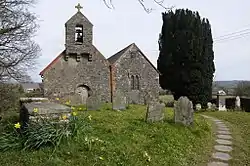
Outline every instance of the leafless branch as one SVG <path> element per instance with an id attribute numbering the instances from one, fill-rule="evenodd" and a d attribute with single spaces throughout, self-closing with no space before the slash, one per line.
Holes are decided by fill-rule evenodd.
<path id="1" fill-rule="evenodd" d="M 167 11 L 172 10 L 174 7 L 175 6 L 167 7 L 164 5 L 164 0 L 158 0 L 160 1 L 156 0 L 153 0 L 154 4 L 155 3 L 166 10 Z M 153 8 L 148 8 L 145 4 L 145 0 L 137 0 L 143 8 L 147 13 L 151 13 L 153 10 Z M 113 0 L 103 0 L 104 4 L 110 9 L 114 9 Z"/>
<path id="2" fill-rule="evenodd" d="M 0 19 L 0 82 L 3 82 L 5 80 L 14 79 L 18 81 L 22 81 L 28 78 L 28 70 L 34 67 L 37 58 L 38 58 L 40 50 L 39 46 L 32 40 L 32 38 L 38 27 L 38 24 L 36 24 L 36 19 L 35 15 L 28 10 L 35 2 L 34 0 L 0 0 L 0 14 L 1 12 Z"/>

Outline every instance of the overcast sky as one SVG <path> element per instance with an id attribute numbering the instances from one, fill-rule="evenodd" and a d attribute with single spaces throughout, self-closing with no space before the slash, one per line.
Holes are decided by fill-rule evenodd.
<path id="1" fill-rule="evenodd" d="M 42 81 L 38 73 L 55 58 L 60 52 L 64 50 L 65 29 L 64 25 L 67 20 L 76 13 L 75 5 L 80 2 L 83 7 L 82 12 L 94 25 L 93 34 L 93 43 L 106 58 L 107 58 L 126 46 L 134 42 L 145 54 L 152 62 L 156 67 L 156 63 L 158 56 L 158 39 L 162 24 L 162 18 L 161 14 L 164 10 L 160 7 L 154 4 L 153 0 L 144 0 L 152 2 L 146 5 L 154 9 L 150 14 L 147 14 L 136 0 L 114 0 L 115 11 L 108 9 L 101 0 L 40 0 L 33 10 L 38 15 L 40 27 L 35 38 L 36 42 L 41 46 L 42 54 L 38 61 L 37 70 L 33 71 L 31 74 L 34 81 Z M 173 5 L 177 8 L 187 8 L 199 12 L 201 16 L 208 18 L 211 24 L 214 39 L 217 39 L 214 44 L 215 60 L 216 67 L 215 80 L 250 80 L 250 18 L 250 0 L 235 1 L 231 0 L 211 0 L 207 1 L 195 0 L 165 0 L 165 5 L 169 6 Z M 231 37 L 218 41 L 218 37 L 239 31 L 249 29 L 238 34 L 238 39 Z"/>

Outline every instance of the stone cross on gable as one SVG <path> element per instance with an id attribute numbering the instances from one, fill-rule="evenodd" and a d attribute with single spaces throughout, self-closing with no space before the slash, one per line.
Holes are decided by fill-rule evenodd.
<path id="1" fill-rule="evenodd" d="M 74 7 L 78 10 L 78 11 L 79 13 L 82 8 L 83 8 L 80 4 L 79 2 L 77 6 Z"/>

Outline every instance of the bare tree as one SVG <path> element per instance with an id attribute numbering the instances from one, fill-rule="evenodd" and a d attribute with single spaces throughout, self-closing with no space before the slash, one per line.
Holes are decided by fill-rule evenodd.
<path id="1" fill-rule="evenodd" d="M 172 10 L 174 7 L 175 6 L 167 7 L 164 5 L 164 0 L 152 0 L 154 3 L 163 8 L 167 11 Z M 148 8 L 145 4 L 145 0 L 137 0 L 143 8 L 147 13 L 151 13 L 153 9 L 154 8 Z M 108 8 L 113 9 L 114 9 L 113 2 L 113 0 L 103 0 L 103 1 Z"/>
<path id="2" fill-rule="evenodd" d="M 26 80 L 30 78 L 27 71 L 34 67 L 35 62 L 39 55 L 40 49 L 38 45 L 32 40 L 32 38 L 38 27 L 38 25 L 36 22 L 36 16 L 28 10 L 31 6 L 35 4 L 34 0 L 0 0 L 0 62 L 0 82 L 7 81 L 11 79 L 15 80 L 20 81 Z"/>
<path id="3" fill-rule="evenodd" d="M 250 82 L 248 81 L 243 81 L 239 82 L 234 90 L 236 96 L 245 96 L 250 97 Z"/>

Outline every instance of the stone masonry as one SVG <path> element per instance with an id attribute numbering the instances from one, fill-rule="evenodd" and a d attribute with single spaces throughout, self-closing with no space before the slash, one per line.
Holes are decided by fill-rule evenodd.
<path id="1" fill-rule="evenodd" d="M 72 104 L 86 104 L 87 98 L 90 96 L 99 96 L 102 102 L 111 102 L 115 94 L 116 90 L 121 90 L 130 103 L 143 104 L 145 93 L 149 94 L 154 98 L 158 98 L 159 92 L 159 73 L 152 64 L 142 52 L 134 43 L 125 48 L 114 55 L 107 59 L 101 54 L 93 44 L 93 24 L 79 11 L 67 21 L 65 25 L 65 50 L 48 65 L 40 74 L 43 78 L 44 90 L 44 96 L 50 99 L 60 98 L 62 100 L 68 100 L 72 101 Z"/>
<path id="2" fill-rule="evenodd" d="M 109 102 L 111 98 L 110 95 L 109 67 L 109 63 L 106 59 L 96 48 L 92 43 L 92 28 L 93 26 L 82 13 L 78 11 L 75 15 L 71 17 L 69 21 L 65 24 L 66 32 L 66 49 L 50 64 L 39 74 L 43 77 L 44 90 L 44 94 L 51 99 L 58 98 L 72 101 L 72 104 L 85 104 L 87 97 L 92 95 L 96 95 L 100 96 L 103 102 Z M 83 42 L 75 42 L 75 26 L 83 26 Z"/>
<path id="3" fill-rule="evenodd" d="M 136 45 L 135 42 L 108 59 L 112 66 L 111 68 L 112 76 L 112 88 L 114 94 L 117 89 L 122 90 L 128 99 L 130 104 L 131 103 L 144 104 L 144 97 L 146 93 L 151 95 L 153 98 L 157 98 L 159 94 L 159 74 L 158 72 L 146 57 Z"/>

